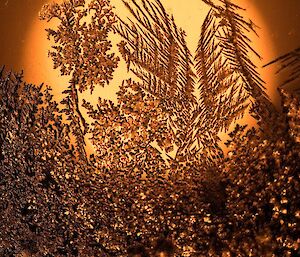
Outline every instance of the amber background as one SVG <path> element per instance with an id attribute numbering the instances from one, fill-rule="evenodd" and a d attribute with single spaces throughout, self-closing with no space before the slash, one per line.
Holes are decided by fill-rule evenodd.
<path id="1" fill-rule="evenodd" d="M 33 21 L 37 20 L 38 11 L 47 0 L 0 0 L 0 65 L 6 65 L 7 68 L 19 71 L 25 68 L 22 59 L 24 52 L 24 48 L 28 40 L 28 34 L 31 30 Z M 300 20 L 300 0 L 245 0 L 240 2 L 245 2 L 256 6 L 258 11 L 264 20 L 263 29 L 268 28 L 273 45 L 269 45 L 273 50 L 272 54 L 274 58 L 279 55 L 287 52 L 295 48 L 300 45 L 300 32 L 299 28 Z M 30 55 L 34 56 L 35 52 L 34 47 L 30 51 Z M 269 58 L 265 58 L 265 62 L 269 61 Z M 185 0 L 184 3 L 188 4 L 188 1 Z"/>
<path id="2" fill-rule="evenodd" d="M 37 16 L 39 11 L 43 4 L 48 1 L 42 0 L 0 0 L 0 65 L 5 65 L 10 68 L 17 70 L 24 69 L 20 65 L 20 58 L 21 58 L 23 49 L 26 43 L 27 34 L 30 29 L 32 21 Z M 34 55 L 34 48 L 32 53 Z"/>
<path id="3" fill-rule="evenodd" d="M 0 0 L 0 66 L 5 65 L 8 69 L 12 69 L 16 71 L 24 70 L 24 74 L 25 80 L 31 83 L 38 84 L 44 82 L 54 88 L 54 94 L 58 97 L 68 82 L 68 78 L 62 78 L 58 71 L 52 71 L 52 62 L 47 56 L 47 49 L 49 49 L 51 43 L 46 40 L 45 28 L 52 25 L 38 20 L 38 13 L 41 8 L 49 0 Z M 258 50 L 263 57 L 263 61 L 254 60 L 259 68 L 262 77 L 266 82 L 268 93 L 273 101 L 279 103 L 276 89 L 280 83 L 284 79 L 285 73 L 280 76 L 274 74 L 278 66 L 274 66 L 263 69 L 260 68 L 264 64 L 280 55 L 292 50 L 300 45 L 300 32 L 299 28 L 300 20 L 300 0 L 232 0 L 247 9 L 244 15 L 251 18 L 260 28 L 259 32 L 260 38 L 253 38 L 254 48 Z M 187 41 L 192 51 L 195 50 L 200 30 L 201 23 L 209 9 L 199 0 L 162 0 L 169 12 L 173 13 L 179 26 L 183 26 L 186 31 L 188 36 Z M 105 96 L 112 100 L 116 100 L 115 92 L 118 90 L 118 86 L 126 76 L 126 69 L 122 68 L 116 71 L 113 81 L 110 86 L 104 89 L 97 89 L 93 96 L 83 95 L 84 98 L 89 97 L 92 103 L 97 101 L 97 95 Z M 121 10 L 121 14 L 126 15 L 123 9 L 123 5 L 121 0 L 111 0 L 113 4 L 117 6 L 117 11 Z M 120 68 L 126 65 L 120 61 Z M 196 10 L 193 6 L 198 6 Z"/>
<path id="4" fill-rule="evenodd" d="M 19 62 L 26 39 L 27 34 L 33 19 L 35 19 L 42 5 L 48 1 L 44 0 L 0 0 L 0 65 L 4 64 L 11 68 L 19 70 L 21 69 Z M 271 32 L 270 36 L 274 42 L 278 55 L 284 53 L 294 48 L 300 44 L 300 33 L 299 29 L 300 19 L 300 0 L 247 0 L 251 3 L 254 3 L 266 22 Z M 188 1 L 183 1 L 188 4 Z M 34 55 L 34 49 L 32 49 L 33 53 Z"/>
<path id="5" fill-rule="evenodd" d="M 7 69 L 12 69 L 16 71 L 20 71 L 24 69 L 24 76 L 26 81 L 31 83 L 38 84 L 44 82 L 54 88 L 54 94 L 58 98 L 68 82 L 68 78 L 61 78 L 58 71 L 52 71 L 52 62 L 47 56 L 47 49 L 51 45 L 46 39 L 45 28 L 51 25 L 38 20 L 38 13 L 41 8 L 49 0 L 0 0 L 0 66 L 6 65 Z M 282 54 L 292 50 L 300 45 L 300 32 L 299 28 L 300 20 L 300 0 L 232 0 L 247 9 L 244 15 L 251 18 L 255 23 L 261 27 L 259 39 L 254 38 L 254 46 L 260 53 L 265 60 L 256 63 L 260 67 L 259 71 L 266 82 L 268 93 L 272 100 L 279 106 L 279 99 L 276 93 L 276 89 L 284 78 L 285 74 L 275 76 L 276 66 L 261 69 L 262 65 Z M 162 0 L 169 12 L 173 13 L 179 26 L 183 26 L 188 35 L 194 34 L 187 39 L 192 51 L 195 50 L 196 45 L 200 31 L 201 22 L 204 18 L 207 12 L 207 7 L 199 5 L 198 9 L 194 10 L 192 6 L 199 2 L 195 0 Z M 125 64 L 120 62 L 121 69 L 115 73 L 115 77 L 111 85 L 103 89 L 101 88 L 97 89 L 91 97 L 87 93 L 80 98 L 87 98 L 94 105 L 97 101 L 97 96 L 102 95 L 100 96 L 116 100 L 116 92 L 122 80 L 126 77 Z M 122 13 L 122 5 L 121 0 L 111 0 Z M 253 125 L 255 121 L 248 116 L 242 122 Z M 186 5 L 190 2 L 190 7 Z"/>

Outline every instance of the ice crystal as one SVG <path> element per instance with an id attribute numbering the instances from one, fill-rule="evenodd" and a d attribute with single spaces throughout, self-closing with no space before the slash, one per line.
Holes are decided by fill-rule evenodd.
<path id="1" fill-rule="evenodd" d="M 300 161 L 299 98 L 282 88 L 282 111 L 276 111 L 263 92 L 263 86 L 251 62 L 244 53 L 248 47 L 241 34 L 245 27 L 252 30 L 253 23 L 244 21 L 238 13 L 241 9 L 227 0 L 213 1 L 205 0 L 212 8 L 203 26 L 196 59 L 197 72 L 193 72 L 191 56 L 185 42 L 185 33 L 177 27 L 174 18 L 168 14 L 160 1 L 150 2 L 143 1 L 140 7 L 135 0 L 124 3 L 136 20 L 128 23 L 116 18 L 108 0 L 92 0 L 88 6 L 84 0 L 69 0 L 59 4 L 46 5 L 40 14 L 44 20 L 59 19 L 57 30 L 48 30 L 49 37 L 54 39 L 55 46 L 50 54 L 56 67 L 61 69 L 62 75 L 70 74 L 72 78 L 61 106 L 53 100 L 51 88 L 43 85 L 37 86 L 23 82 L 22 75 L 2 70 L 0 76 L 0 256 L 191 256 L 299 256 L 299 205 L 299 165 Z M 81 113 L 78 91 L 91 90 L 98 84 L 103 85 L 111 79 L 119 59 L 112 53 L 108 33 L 114 30 L 124 37 L 118 48 L 129 67 L 141 80 L 130 79 L 122 82 L 116 103 L 100 98 L 96 107 L 84 99 L 83 104 L 93 122 L 88 127 Z M 225 129 L 245 110 L 244 88 L 254 100 L 250 111 L 259 120 L 260 130 L 237 125 L 227 143 L 230 152 L 224 158 L 218 145 L 218 132 Z M 225 58 L 234 58 L 235 63 L 220 69 L 218 75 L 210 74 L 214 62 L 221 64 L 219 57 L 209 56 L 216 41 L 205 40 L 213 27 L 210 20 L 215 20 L 225 29 L 216 36 L 221 37 L 217 52 Z M 91 135 L 91 140 L 96 150 L 94 154 L 87 156 L 85 150 L 85 136 L 88 131 Z M 202 98 L 200 102 L 193 95 L 197 75 L 201 82 Z M 234 93 L 224 100 L 221 91 L 234 91 L 241 88 L 241 99 Z M 89 14 L 93 15 L 89 24 L 84 17 Z M 229 110 L 224 103 L 232 100 Z M 211 103 L 213 110 L 208 110 Z M 170 153 L 176 151 L 175 157 Z"/>

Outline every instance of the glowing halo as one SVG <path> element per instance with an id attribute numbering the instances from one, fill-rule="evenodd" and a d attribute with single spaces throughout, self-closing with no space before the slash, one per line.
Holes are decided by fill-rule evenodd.
<path id="1" fill-rule="evenodd" d="M 55 97 L 58 101 L 61 100 L 61 93 L 67 86 L 70 78 L 65 76 L 61 76 L 59 70 L 54 70 L 52 60 L 48 57 L 47 53 L 53 43 L 47 40 L 45 29 L 51 26 L 55 26 L 55 22 L 48 23 L 41 21 L 36 17 L 32 23 L 31 29 L 28 35 L 27 45 L 24 49 L 22 61 L 25 72 L 24 75 L 26 81 L 36 84 L 44 83 L 51 86 Z M 250 36 L 256 49 L 261 55 L 265 62 L 259 60 L 255 56 L 251 56 L 258 67 L 258 71 L 268 87 L 267 92 L 273 102 L 278 103 L 278 97 L 274 75 L 275 71 L 275 67 L 264 69 L 260 67 L 274 56 L 274 48 L 269 31 L 266 27 L 263 18 L 255 6 L 248 1 L 244 0 L 236 1 L 241 6 L 246 9 L 244 16 L 252 19 L 260 28 L 258 30 L 259 38 L 254 34 Z M 168 1 L 170 0 L 161 0 L 167 11 L 174 16 L 176 23 L 185 30 L 187 35 L 186 40 L 192 54 L 195 52 L 200 34 L 201 26 L 209 10 L 209 6 L 199 0 L 189 0 L 187 5 L 186 1 L 178 0 Z M 116 102 L 117 98 L 116 93 L 123 80 L 130 77 L 126 68 L 125 62 L 120 58 L 119 66 L 114 75 L 114 79 L 106 87 L 96 87 L 92 96 L 88 91 L 81 94 L 81 99 L 85 98 L 94 105 L 96 104 L 99 96 Z M 115 11 L 120 17 L 125 18 L 129 13 L 121 0 L 111 0 L 111 4 L 115 7 Z M 111 39 L 113 43 L 113 47 L 112 51 L 119 55 L 116 45 L 120 40 L 119 36 L 112 35 Z M 255 120 L 247 114 L 244 119 L 239 122 L 243 124 L 255 125 Z M 227 137 L 225 133 L 221 133 L 221 138 L 226 140 Z M 55 0 L 60 3 L 63 0 Z"/>

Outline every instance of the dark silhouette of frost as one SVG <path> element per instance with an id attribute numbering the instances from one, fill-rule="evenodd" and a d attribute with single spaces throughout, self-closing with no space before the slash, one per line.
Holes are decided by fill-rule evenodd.
<path id="1" fill-rule="evenodd" d="M 50 86 L 36 86 L 23 82 L 22 74 L 0 70 L 0 256 L 107 256 L 276 256 L 299 256 L 299 224 L 300 102 L 297 96 L 281 89 L 282 111 L 276 111 L 264 92 L 264 85 L 246 51 L 254 51 L 245 33 L 249 30 L 255 32 L 253 23 L 246 21 L 240 14 L 241 8 L 226 0 L 204 1 L 212 7 L 202 27 L 194 64 L 192 56 L 186 45 L 184 31 L 177 27 L 173 17 L 167 13 L 160 1 L 124 1 L 134 19 L 125 22 L 116 17 L 108 0 L 92 0 L 88 6 L 85 0 L 69 0 L 59 4 L 46 5 L 40 14 L 44 20 L 59 19 L 57 30 L 49 29 L 48 34 L 55 44 L 50 55 L 61 72 L 72 77 L 62 106 L 54 101 Z M 83 105 L 93 121 L 89 126 L 81 114 L 78 91 L 93 90 L 96 85 L 103 86 L 112 79 L 113 72 L 117 66 L 118 58 L 112 53 L 108 33 L 114 30 L 123 37 L 119 49 L 129 68 L 137 77 L 124 81 L 120 87 L 117 103 L 100 99 L 96 107 L 84 100 Z M 256 129 L 238 125 L 229 134 L 228 155 L 224 157 L 219 145 L 219 131 L 228 131 L 230 125 L 241 117 L 249 105 L 253 116 L 257 118 L 260 128 Z M 87 132 L 91 133 L 91 140 L 96 150 L 93 155 L 87 156 L 85 150 L 85 137 Z M 85 23 L 83 17 L 89 13 L 93 16 L 90 23 Z M 201 93 L 200 100 L 193 95 L 198 86 Z M 293 53 L 278 60 L 291 60 Z M 171 157 L 174 148 L 177 154 Z"/>

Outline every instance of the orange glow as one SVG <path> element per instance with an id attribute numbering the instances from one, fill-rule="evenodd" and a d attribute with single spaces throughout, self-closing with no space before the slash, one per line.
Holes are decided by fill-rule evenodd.
<path id="1" fill-rule="evenodd" d="M 45 29 L 50 26 L 55 26 L 55 22 L 48 23 L 40 21 L 36 18 L 32 24 L 31 30 L 28 34 L 28 42 L 25 48 L 23 58 L 23 65 L 25 72 L 25 80 L 30 83 L 39 84 L 44 82 L 52 87 L 56 100 L 61 100 L 61 93 L 68 85 L 69 78 L 60 76 L 60 71 L 52 69 L 52 60 L 48 58 L 47 53 L 52 43 L 47 40 Z M 200 33 L 201 25 L 209 9 L 209 7 L 199 0 L 190 0 L 186 1 L 178 0 L 161 0 L 168 12 L 173 14 L 179 27 L 181 27 L 187 32 L 187 42 L 192 53 L 195 52 Z M 258 31 L 260 37 L 252 36 L 254 47 L 262 56 L 265 61 L 258 60 L 253 57 L 258 67 L 260 67 L 269 60 L 273 58 L 274 54 L 273 44 L 268 30 L 265 25 L 262 17 L 250 1 L 244 0 L 234 1 L 247 10 L 243 15 L 252 19 L 260 28 Z M 116 101 L 116 94 L 118 87 L 124 79 L 129 78 L 131 74 L 127 74 L 125 63 L 121 59 L 118 70 L 114 73 L 114 78 L 109 85 L 103 88 L 97 87 L 91 96 L 89 92 L 81 94 L 81 98 L 88 99 L 91 103 L 95 105 L 99 96 Z M 268 86 L 267 90 L 270 97 L 274 102 L 278 101 L 276 90 L 276 86 L 273 78 L 274 68 L 265 69 L 259 68 L 259 71 Z M 112 4 L 116 7 L 116 13 L 123 18 L 127 16 L 128 12 L 125 8 L 121 0 L 111 0 Z M 247 117 L 243 119 L 242 123 L 246 123 L 251 125 L 255 124 L 254 119 Z M 112 36 L 113 45 L 114 45 L 113 51 L 117 52 L 116 44 L 120 39 L 116 36 Z"/>

